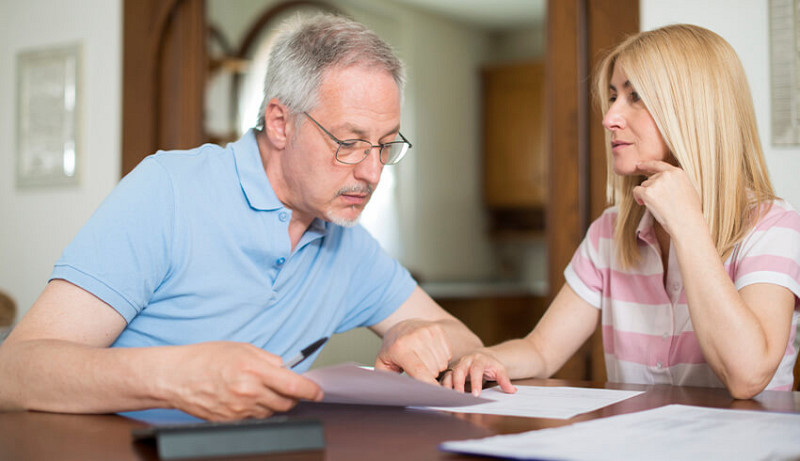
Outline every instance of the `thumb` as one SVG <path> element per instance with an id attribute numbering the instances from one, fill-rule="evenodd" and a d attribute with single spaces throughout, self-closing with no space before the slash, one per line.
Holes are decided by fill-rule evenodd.
<path id="1" fill-rule="evenodd" d="M 393 363 L 384 361 L 381 357 L 378 357 L 374 364 L 374 369 L 379 370 L 389 371 L 399 373 L 403 371 L 400 367 Z"/>

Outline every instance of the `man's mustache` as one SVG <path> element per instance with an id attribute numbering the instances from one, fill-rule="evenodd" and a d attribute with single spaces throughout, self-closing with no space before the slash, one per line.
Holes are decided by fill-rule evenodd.
<path id="1" fill-rule="evenodd" d="M 371 185 L 367 184 L 365 185 L 358 185 L 348 186 L 344 187 L 337 191 L 336 197 L 343 195 L 356 193 L 359 194 L 364 194 L 368 196 L 371 196 L 374 190 L 374 189 Z"/>

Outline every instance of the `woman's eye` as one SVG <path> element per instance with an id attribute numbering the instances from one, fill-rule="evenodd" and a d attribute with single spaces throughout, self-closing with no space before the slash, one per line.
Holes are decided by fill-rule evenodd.
<path id="1" fill-rule="evenodd" d="M 637 92 L 632 92 L 631 95 L 631 99 L 633 102 L 637 102 L 640 101 L 640 97 Z"/>
<path id="2" fill-rule="evenodd" d="M 617 97 L 616 95 L 611 95 L 609 98 L 609 102 L 612 103 L 614 103 L 616 101 Z"/>

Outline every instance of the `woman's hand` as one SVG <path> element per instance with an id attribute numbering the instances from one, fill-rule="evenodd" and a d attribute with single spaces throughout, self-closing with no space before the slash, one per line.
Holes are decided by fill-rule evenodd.
<path id="1" fill-rule="evenodd" d="M 483 348 L 460 358 L 444 376 L 441 381 L 442 386 L 454 389 L 460 392 L 464 392 L 465 384 L 468 377 L 471 385 L 472 395 L 479 396 L 483 386 L 484 379 L 497 382 L 500 388 L 507 393 L 514 393 L 517 389 L 511 383 L 505 367 L 489 349 Z"/>
<path id="2" fill-rule="evenodd" d="M 638 204 L 646 206 L 654 217 L 674 239 L 677 230 L 696 229 L 697 225 L 704 222 L 699 194 L 687 175 L 682 169 L 662 161 L 645 161 L 637 164 L 637 170 L 649 178 L 633 189 L 634 198 Z"/>

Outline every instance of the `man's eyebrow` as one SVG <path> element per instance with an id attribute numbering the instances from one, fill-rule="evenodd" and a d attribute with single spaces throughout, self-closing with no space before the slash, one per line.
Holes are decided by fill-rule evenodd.
<path id="1" fill-rule="evenodd" d="M 368 134 L 364 130 L 348 123 L 343 126 L 343 129 L 350 133 L 352 133 L 360 139 L 364 139 L 365 141 Z M 393 134 L 399 133 L 399 124 L 384 134 L 378 139 L 384 138 Z"/>

